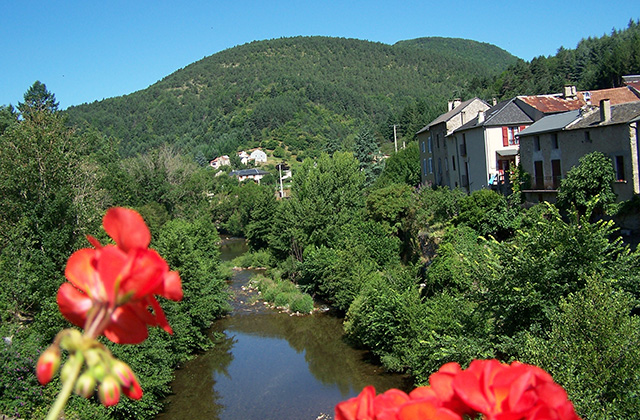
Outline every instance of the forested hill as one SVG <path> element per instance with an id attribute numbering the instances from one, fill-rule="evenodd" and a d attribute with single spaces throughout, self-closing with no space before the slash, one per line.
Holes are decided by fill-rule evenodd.
<path id="1" fill-rule="evenodd" d="M 507 66 L 515 64 L 519 60 L 514 60 L 514 56 L 502 49 L 494 45 L 460 38 L 425 37 L 416 39 L 399 41 L 394 46 L 420 48 L 432 54 L 440 54 L 460 59 L 484 69 L 491 69 L 495 67 L 503 68 Z"/>
<path id="2" fill-rule="evenodd" d="M 164 143 L 175 145 L 186 153 L 211 158 L 220 154 L 233 152 L 239 147 L 282 145 L 298 156 L 313 156 L 322 151 L 349 149 L 356 133 L 366 125 L 377 133 L 379 139 L 391 140 L 392 124 L 399 124 L 400 133 L 410 137 L 428 121 L 446 110 L 446 101 L 463 92 L 470 80 L 491 74 L 497 75 L 519 59 L 498 48 L 469 40 L 438 38 L 426 38 L 389 45 L 353 39 L 322 37 L 296 37 L 253 42 L 214 54 L 179 70 L 146 89 L 124 96 L 69 108 L 70 122 L 82 125 L 85 120 L 104 133 L 121 140 L 121 153 L 125 156 L 143 152 Z"/>

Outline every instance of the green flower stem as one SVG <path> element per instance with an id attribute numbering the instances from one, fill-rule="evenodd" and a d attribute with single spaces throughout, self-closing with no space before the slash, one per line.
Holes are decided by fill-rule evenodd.
<path id="1" fill-rule="evenodd" d="M 45 420 L 57 420 L 60 416 L 60 414 L 64 408 L 71 394 L 84 362 L 83 352 L 77 350 L 74 360 L 70 361 L 76 365 L 73 365 L 69 376 L 64 383 L 62 388 L 50 410 Z"/>

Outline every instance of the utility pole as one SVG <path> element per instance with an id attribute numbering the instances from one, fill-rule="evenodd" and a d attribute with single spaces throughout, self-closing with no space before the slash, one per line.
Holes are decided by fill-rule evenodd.
<path id="1" fill-rule="evenodd" d="M 395 123 L 393 126 L 394 138 L 394 142 L 395 150 L 396 154 L 398 150 L 397 141 L 397 133 L 396 129 L 397 125 Z"/>
<path id="2" fill-rule="evenodd" d="M 282 171 L 282 164 L 280 165 L 278 165 L 279 172 L 280 186 L 280 197 L 282 200 L 283 196 L 283 188 Z"/>

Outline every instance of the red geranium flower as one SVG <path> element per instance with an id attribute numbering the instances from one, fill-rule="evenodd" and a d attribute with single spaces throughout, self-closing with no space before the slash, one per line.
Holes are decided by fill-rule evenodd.
<path id="1" fill-rule="evenodd" d="M 460 420 L 464 418 L 477 418 L 480 414 L 484 420 L 580 420 L 577 415 L 563 388 L 554 382 L 549 374 L 538 367 L 515 362 L 510 365 L 503 364 L 496 360 L 474 360 L 465 371 L 456 363 L 447 363 L 429 378 L 430 386 L 416 388 L 408 395 L 394 388 L 376 397 L 374 387 L 367 386 L 359 396 L 338 404 L 336 408 L 336 420 Z"/>
<path id="2" fill-rule="evenodd" d="M 103 225 L 109 236 L 115 240 L 116 245 L 102 246 L 95 238 L 87 237 L 96 249 L 85 248 L 75 252 L 68 260 L 65 275 L 70 283 L 64 283 L 59 289 L 57 299 L 60 310 L 64 317 L 77 326 L 84 327 L 90 335 L 97 336 L 103 334 L 115 343 L 135 344 L 144 341 L 148 335 L 147 326 L 160 326 L 168 332 L 173 333 L 154 294 L 177 301 L 182 299 L 181 281 L 177 272 L 170 271 L 167 263 L 154 250 L 148 249 L 150 233 L 141 216 L 135 211 L 122 208 L 113 208 L 108 210 L 103 220 Z"/>
<path id="3" fill-rule="evenodd" d="M 452 383 L 452 387 L 458 397 L 471 408 L 483 414 L 490 420 L 529 419 L 553 419 L 580 420 L 577 415 L 563 388 L 554 382 L 551 376 L 539 367 L 515 362 L 510 365 L 503 364 L 495 360 L 475 360 L 470 364 L 469 368 L 456 375 Z"/>

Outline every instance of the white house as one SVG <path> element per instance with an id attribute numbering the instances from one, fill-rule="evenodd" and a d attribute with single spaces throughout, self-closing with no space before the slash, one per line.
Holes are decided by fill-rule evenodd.
<path id="1" fill-rule="evenodd" d="M 260 149 L 254 149 L 256 150 L 252 151 L 249 157 L 249 160 L 253 160 L 255 164 L 264 163 L 268 162 L 267 161 L 267 156 L 265 152 Z"/>

